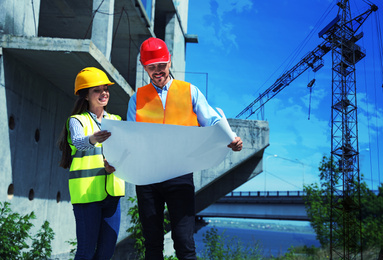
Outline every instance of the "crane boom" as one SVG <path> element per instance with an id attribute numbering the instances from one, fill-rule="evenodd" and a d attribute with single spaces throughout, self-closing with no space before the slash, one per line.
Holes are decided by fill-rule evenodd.
<path id="1" fill-rule="evenodd" d="M 319 45 L 312 51 L 302 58 L 296 65 L 286 72 L 273 83 L 266 91 L 261 94 L 249 105 L 236 116 L 237 119 L 247 112 L 250 114 L 246 118 L 250 117 L 253 114 L 266 103 L 276 95 L 309 68 L 312 68 L 313 71 L 317 71 L 323 67 L 323 62 L 322 57 L 326 54 L 331 50 L 331 45 L 328 41 L 324 41 L 323 43 Z M 263 103 L 259 102 L 266 96 L 266 101 Z M 253 109 L 254 107 L 258 103 L 260 104 Z"/>
<path id="2" fill-rule="evenodd" d="M 326 40 L 323 42 L 305 56 L 293 67 L 277 79 L 267 90 L 262 93 L 235 117 L 239 118 L 245 114 L 247 114 L 246 119 L 252 115 L 265 104 L 275 96 L 304 72 L 310 68 L 315 72 L 323 67 L 323 62 L 322 57 L 326 55 L 333 47 L 329 38 L 336 30 L 336 26 L 340 19 L 339 15 L 333 20 L 324 29 L 319 32 L 319 36 Z M 353 36 L 354 38 L 354 42 L 360 38 L 354 36 L 355 33 L 360 27 L 372 12 L 377 10 L 377 6 L 372 4 L 370 9 L 349 21 L 344 26 L 357 26 L 356 30 L 352 30 L 353 34 L 348 36 L 350 41 Z M 264 97 L 266 99 L 263 103 Z"/>

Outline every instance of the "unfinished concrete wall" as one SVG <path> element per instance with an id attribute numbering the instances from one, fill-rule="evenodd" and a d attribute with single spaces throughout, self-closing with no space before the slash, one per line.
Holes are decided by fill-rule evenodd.
<path id="1" fill-rule="evenodd" d="M 14 120 L 10 120 L 7 111 L 7 91 L 5 87 L 4 62 L 3 50 L 4 49 L 0 48 L 0 113 L 0 145 L 3 147 L 0 150 L 1 172 L 0 179 L 0 201 L 5 201 L 13 196 L 14 190 L 13 192 L 12 175 L 11 149 L 10 142 L 10 129 L 14 129 Z"/>
<path id="2" fill-rule="evenodd" d="M 67 172 L 58 167 L 59 153 L 55 144 L 64 123 L 62 119 L 67 117 L 74 99 L 62 93 L 31 68 L 27 66 L 5 51 L 3 55 L 3 69 L 4 91 L 6 102 L 1 114 L 6 116 L 7 128 L 9 135 L 9 145 L 11 170 L 2 172 L 2 184 L 9 187 L 0 194 L 0 201 L 10 201 L 13 210 L 25 214 L 34 211 L 38 217 L 33 223 L 35 230 L 39 229 L 45 220 L 49 221 L 54 231 L 58 234 L 52 244 L 55 252 L 65 251 L 61 244 L 65 241 L 74 238 L 74 221 L 69 198 Z"/>
<path id="3" fill-rule="evenodd" d="M 38 71 L 19 60 L 6 50 L 3 51 L 2 60 L 1 87 L 2 113 L 4 125 L 1 143 L 5 149 L 0 154 L 0 158 L 4 163 L 1 172 L 1 187 L 0 202 L 10 202 L 13 211 L 25 214 L 35 211 L 37 219 L 33 221 L 34 227 L 32 233 L 36 232 L 47 219 L 56 235 L 52 242 L 53 254 L 60 259 L 67 259 L 70 247 L 66 241 L 75 240 L 75 222 L 68 187 L 68 169 L 62 169 L 59 165 L 61 154 L 56 144 L 66 120 L 69 116 L 76 98 L 72 93 L 73 85 L 68 86 L 70 89 L 69 93 L 59 88 L 45 77 L 40 75 Z M 126 199 L 121 199 L 122 217 L 119 240 L 129 235 L 126 231 L 130 224 L 130 218 L 127 213 L 131 203 Z M 126 198 L 135 196 L 134 186 L 129 183 L 126 187 Z"/>
<path id="4" fill-rule="evenodd" d="M 40 0 L 36 0 L 32 1 L 28 0 L 7 0 L 1 1 L 0 16 L 0 34 L 8 34 L 20 36 L 37 36 L 38 32 L 39 21 L 40 5 Z"/>
<path id="5" fill-rule="evenodd" d="M 0 13 L 0 143 L 2 147 L 0 154 L 2 165 L 0 172 L 0 202 L 12 202 L 12 209 L 18 213 L 25 214 L 35 211 L 37 218 L 34 222 L 34 233 L 47 219 L 56 234 L 52 243 L 54 259 L 68 259 L 71 247 L 66 241 L 75 239 L 75 225 L 72 206 L 69 200 L 68 181 L 68 171 L 58 166 L 61 154 L 56 145 L 57 140 L 76 98 L 73 94 L 73 85 L 76 74 L 84 67 L 93 66 L 103 69 L 115 84 L 111 89 L 110 112 L 119 114 L 125 119 L 127 104 L 136 87 L 147 84 L 149 80 L 143 69 L 138 63 L 137 56 L 141 42 L 154 34 L 154 26 L 159 27 L 158 31 L 168 44 L 172 52 L 173 70 L 177 79 L 182 79 L 185 66 L 185 38 L 187 19 L 182 15 L 176 15 L 175 8 L 182 14 L 187 12 L 187 1 L 159 0 L 153 1 L 154 10 L 152 20 L 148 22 L 140 6 L 133 0 L 117 0 L 104 2 L 114 2 L 114 8 L 108 7 L 109 12 L 113 9 L 115 14 L 113 18 L 113 39 L 110 35 L 111 20 L 107 19 L 105 35 L 92 35 L 92 0 L 77 1 L 16 0 L 2 2 Z M 242 153 L 231 153 L 219 167 L 195 174 L 198 200 L 213 202 L 206 199 L 211 191 L 217 192 L 216 187 L 225 187 L 214 195 L 223 194 L 229 189 L 253 177 L 261 171 L 259 160 L 268 141 L 268 131 L 256 124 L 239 121 L 229 121 L 236 132 L 246 142 Z M 126 197 L 121 200 L 122 216 L 117 255 L 122 256 L 115 259 L 126 259 L 131 247 L 125 247 L 128 235 L 126 231 L 130 225 L 130 219 L 127 215 L 128 210 L 132 205 L 127 199 L 135 194 L 135 187 L 131 184 L 126 184 Z M 257 143 L 252 139 L 259 139 L 262 131 L 267 137 L 261 137 L 262 142 Z M 108 40 L 104 46 L 96 43 L 102 39 Z M 111 48 L 111 60 L 108 59 L 109 48 Z M 97 21 L 102 23 L 103 19 L 96 17 Z M 247 161 L 252 161 L 250 167 Z"/>

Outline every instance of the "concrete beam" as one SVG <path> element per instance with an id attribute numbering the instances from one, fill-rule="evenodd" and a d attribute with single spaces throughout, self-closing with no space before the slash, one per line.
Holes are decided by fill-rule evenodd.
<path id="1" fill-rule="evenodd" d="M 198 214 L 199 217 L 213 217 L 236 218 L 245 218 L 262 219 L 285 220 L 290 220 L 309 221 L 304 204 L 250 204 L 246 203 L 238 204 L 227 204 L 217 203 L 210 206 Z"/>
<path id="2" fill-rule="evenodd" d="M 215 202 L 219 199 L 262 172 L 262 158 L 264 151 L 269 144 L 269 131 L 268 122 L 264 121 L 259 121 L 235 119 L 227 119 L 233 131 L 242 138 L 244 144 L 242 152 L 230 152 L 223 162 L 216 167 L 206 170 L 194 173 L 194 177 L 196 188 L 196 212 L 199 212 Z"/>
<path id="3" fill-rule="evenodd" d="M 204 186 L 196 192 L 196 212 L 200 212 L 202 210 L 206 208 L 219 199 L 240 186 L 257 175 L 262 172 L 262 165 L 261 165 L 264 148 L 263 150 L 258 151 L 235 167 L 229 169 L 221 175 Z"/>
<path id="4" fill-rule="evenodd" d="M 297 195 L 289 194 L 288 190 L 286 196 L 286 192 L 277 192 L 278 195 L 266 195 L 259 192 L 255 192 L 251 195 L 245 195 L 235 196 L 231 195 L 223 197 L 213 204 L 198 213 L 198 217 L 215 217 L 238 218 L 272 219 L 287 220 L 301 220 L 308 221 L 309 219 L 306 212 L 305 203 L 303 197 L 299 195 L 299 190 Z"/>
<path id="5" fill-rule="evenodd" d="M 132 88 L 114 67 L 90 40 L 65 39 L 59 38 L 35 37 L 21 37 L 5 35 L 0 38 L 0 45 L 6 51 L 29 66 L 35 71 L 51 82 L 70 97 L 74 98 L 73 92 L 74 90 L 74 79 L 77 74 L 82 68 L 92 66 L 97 67 L 105 71 L 111 81 L 116 83 L 110 88 L 111 98 L 108 108 L 110 112 L 118 114 L 124 118 L 126 116 L 127 104 L 131 96 L 134 92 Z"/>

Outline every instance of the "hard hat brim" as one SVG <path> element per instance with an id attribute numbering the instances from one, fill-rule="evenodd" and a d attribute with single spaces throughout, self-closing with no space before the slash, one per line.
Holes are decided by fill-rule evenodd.
<path id="1" fill-rule="evenodd" d="M 79 95 L 78 92 L 78 91 L 82 89 L 91 88 L 99 86 L 105 85 L 109 86 L 115 84 L 114 82 L 109 82 L 111 83 L 102 83 L 98 85 L 85 85 L 85 84 L 77 89 L 76 90 L 75 95 Z"/>
<path id="2" fill-rule="evenodd" d="M 167 63 L 171 61 L 171 56 L 170 53 L 168 57 L 164 57 L 153 59 L 147 60 L 144 64 L 142 61 L 142 65 L 145 66 L 153 64 L 162 63 Z"/>

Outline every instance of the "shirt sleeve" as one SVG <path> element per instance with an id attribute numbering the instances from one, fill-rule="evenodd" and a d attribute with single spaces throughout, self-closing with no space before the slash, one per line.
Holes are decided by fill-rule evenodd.
<path id="1" fill-rule="evenodd" d="M 127 119 L 127 121 L 136 121 L 136 93 L 134 93 L 131 97 L 128 104 Z"/>
<path id="2" fill-rule="evenodd" d="M 221 118 L 217 112 L 209 105 L 205 97 L 199 89 L 195 86 L 191 84 L 191 93 L 192 97 L 193 111 L 196 113 L 199 124 L 204 127 L 207 126 L 211 126 L 219 122 Z"/>
<path id="3" fill-rule="evenodd" d="M 77 150 L 82 151 L 88 150 L 94 148 L 94 145 L 90 143 L 89 138 L 89 136 L 85 136 L 84 132 L 83 127 L 79 120 L 75 118 L 70 118 L 69 123 L 69 129 L 71 136 L 72 143 L 76 148 Z"/>

